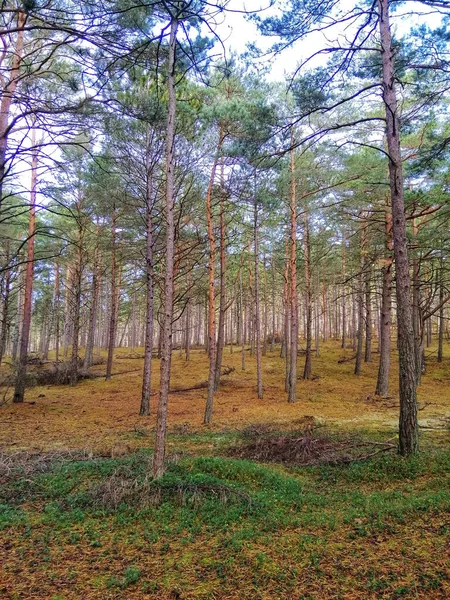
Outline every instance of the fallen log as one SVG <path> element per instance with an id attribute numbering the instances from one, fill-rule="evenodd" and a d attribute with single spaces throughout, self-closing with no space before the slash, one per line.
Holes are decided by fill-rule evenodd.
<path id="1" fill-rule="evenodd" d="M 356 359 L 356 354 L 353 356 L 348 358 L 344 357 L 343 357 L 337 360 L 338 364 L 347 363 L 345 362 L 350 362 Z"/>

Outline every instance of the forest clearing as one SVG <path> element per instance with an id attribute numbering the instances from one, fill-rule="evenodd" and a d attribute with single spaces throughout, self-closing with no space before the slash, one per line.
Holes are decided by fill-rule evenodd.
<path id="1" fill-rule="evenodd" d="M 448 115 L 450 83 L 450 0 L 251 0 L 2 0 L 0 10 L 0 600 L 446 600 L 450 599 L 450 130 Z"/>

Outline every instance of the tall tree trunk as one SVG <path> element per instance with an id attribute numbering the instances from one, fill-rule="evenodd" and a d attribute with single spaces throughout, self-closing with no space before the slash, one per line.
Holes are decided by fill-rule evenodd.
<path id="1" fill-rule="evenodd" d="M 116 260 L 116 246 L 117 224 L 117 213 L 115 205 L 113 205 L 112 219 L 111 244 L 112 242 L 111 263 L 110 306 L 109 337 L 108 344 L 108 351 L 106 371 L 106 380 L 111 379 L 112 373 L 113 356 L 115 344 L 116 330 L 117 325 L 116 296 L 117 291 L 116 272 L 117 267 Z"/>
<path id="2" fill-rule="evenodd" d="M 346 241 L 344 233 L 342 236 L 342 275 L 343 279 L 342 296 L 342 337 L 341 348 L 344 349 L 346 348 L 347 324 L 347 319 L 346 292 L 345 288 L 346 272 Z"/>
<path id="3" fill-rule="evenodd" d="M 298 340 L 298 307 L 297 284 L 297 267 L 296 263 L 297 245 L 297 212 L 295 154 L 294 149 L 291 149 L 290 161 L 291 179 L 290 214 L 290 303 L 290 318 L 291 322 L 290 333 L 290 358 L 288 403 L 296 402 L 297 368 Z M 291 131 L 291 144 L 293 147 L 294 138 L 293 131 Z"/>
<path id="4" fill-rule="evenodd" d="M 78 380 L 78 355 L 79 343 L 80 321 L 81 299 L 81 291 L 83 260 L 83 219 L 81 211 L 82 205 L 81 192 L 78 193 L 77 210 L 78 229 L 77 250 L 77 257 L 74 274 L 72 280 L 73 285 L 72 296 L 72 349 L 70 375 L 70 385 L 75 386 Z"/>
<path id="5" fill-rule="evenodd" d="M 364 272 L 366 265 L 365 257 L 366 251 L 366 223 L 363 222 L 363 216 L 361 212 L 359 216 L 361 221 L 360 228 L 360 272 L 358 278 L 357 307 L 358 307 L 357 321 L 357 344 L 355 365 L 354 374 L 359 376 L 361 373 L 362 354 L 363 344 L 364 307 L 364 293 L 363 288 Z"/>
<path id="6" fill-rule="evenodd" d="M 27 362 L 27 357 L 30 333 L 32 308 L 33 277 L 34 271 L 34 255 L 36 224 L 36 217 L 35 213 L 36 201 L 37 173 L 37 168 L 38 158 L 35 139 L 35 128 L 32 131 L 32 146 L 31 185 L 29 216 L 27 250 L 27 260 L 25 276 L 25 287 L 24 294 L 23 317 L 20 344 L 20 350 L 13 402 L 21 404 L 24 400 L 24 395 L 26 382 Z"/>
<path id="7" fill-rule="evenodd" d="M 98 307 L 99 287 L 99 254 L 98 241 L 97 241 L 94 252 L 94 257 L 92 277 L 91 296 L 91 303 L 89 315 L 89 320 L 88 331 L 85 354 L 83 368 L 88 369 L 93 363 L 93 353 L 95 337 L 96 320 Z M 97 240 L 99 240 L 99 226 L 97 222 Z"/>
<path id="8" fill-rule="evenodd" d="M 2 281 L 2 297 L 3 301 L 2 306 L 2 314 L 0 326 L 0 367 L 6 350 L 8 326 L 9 306 L 11 282 L 11 269 L 9 268 L 10 258 L 10 244 L 8 239 L 6 245 L 5 268 L 4 277 Z"/>
<path id="9" fill-rule="evenodd" d="M 371 362 L 372 358 L 372 327 L 371 284 L 371 271 L 370 266 L 368 263 L 366 266 L 365 283 L 365 359 L 364 357 L 365 362 Z"/>
<path id="10" fill-rule="evenodd" d="M 239 286 L 240 308 L 240 320 L 242 325 L 241 340 L 241 368 L 244 372 L 246 368 L 245 359 L 245 338 L 246 338 L 244 330 L 246 320 L 244 298 L 243 292 L 242 273 L 242 268 L 239 271 Z"/>
<path id="11" fill-rule="evenodd" d="M 310 248 L 310 241 L 309 222 L 308 209 L 304 208 L 304 257 L 305 279 L 305 311 L 306 323 L 305 332 L 306 342 L 305 361 L 303 375 L 303 379 L 307 380 L 311 377 L 312 361 L 312 354 L 311 350 L 312 344 L 312 296 L 311 273 Z"/>
<path id="12" fill-rule="evenodd" d="M 219 139 L 213 164 L 208 188 L 206 196 L 206 206 L 209 249 L 208 274 L 208 340 L 209 362 L 208 392 L 204 418 L 204 424 L 211 424 L 212 420 L 216 370 L 216 337 L 215 294 L 215 272 L 216 250 L 213 224 L 212 203 L 212 194 L 220 152 L 224 137 L 223 127 L 221 125 L 219 133 Z"/>
<path id="13" fill-rule="evenodd" d="M 396 274 L 397 317 L 398 329 L 400 411 L 399 422 L 399 453 L 404 456 L 416 453 L 419 447 L 417 409 L 415 354 L 414 349 L 414 336 L 410 300 L 410 279 L 406 232 L 406 224 L 404 208 L 404 194 L 398 108 L 395 85 L 394 49 L 392 41 L 389 18 L 389 0 L 378 0 L 379 21 L 382 50 L 383 96 L 386 112 L 386 124 L 389 164 L 391 199 L 393 222 L 393 233 Z"/>
<path id="14" fill-rule="evenodd" d="M 420 386 L 421 382 L 422 369 L 423 365 L 422 363 L 423 345 L 422 339 L 423 335 L 423 324 L 421 318 L 420 276 L 420 262 L 419 257 L 415 251 L 413 262 L 413 278 L 412 287 L 413 289 L 412 320 L 414 334 L 415 350 L 416 380 L 417 385 Z M 414 218 L 412 229 L 414 242 L 416 242 L 419 230 L 419 225 Z"/>
<path id="15" fill-rule="evenodd" d="M 219 316 L 217 342 L 216 350 L 215 369 L 215 374 L 214 389 L 218 390 L 220 383 L 220 379 L 223 353 L 225 329 L 226 295 L 226 281 L 225 277 L 226 273 L 225 223 L 224 200 L 223 177 L 223 161 L 221 161 L 220 190 L 220 287 Z M 221 138 L 223 134 L 221 129 Z"/>
<path id="16" fill-rule="evenodd" d="M 290 235 L 288 232 L 286 236 L 285 261 L 284 284 L 284 327 L 283 346 L 281 352 L 281 357 L 283 357 L 283 351 L 284 349 L 285 367 L 285 391 L 289 394 L 290 370 L 290 335 L 291 331 L 290 326 L 290 310 L 291 306 L 290 295 L 290 249 L 289 245 Z"/>
<path id="17" fill-rule="evenodd" d="M 168 400 L 170 384 L 172 337 L 173 302 L 174 292 L 174 258 L 175 236 L 174 213 L 175 196 L 174 192 L 175 144 L 175 128 L 176 106 L 175 83 L 175 65 L 176 37 L 178 26 L 178 19 L 172 15 L 170 30 L 168 65 L 168 114 L 166 138 L 166 203 L 165 207 L 166 229 L 166 265 L 164 307 L 160 372 L 160 390 L 156 423 L 155 447 L 153 469 L 153 475 L 156 480 L 163 476 L 165 468 L 165 446 L 167 423 Z"/>
<path id="18" fill-rule="evenodd" d="M 55 360 L 57 364 L 59 360 L 60 333 L 60 305 L 61 301 L 60 282 L 60 272 L 58 263 L 55 263 L 54 267 L 55 269 L 54 299 L 54 306 L 55 330 Z"/>
<path id="19" fill-rule="evenodd" d="M 272 255 L 271 262 L 271 292 L 272 298 L 271 296 L 272 306 L 272 335 L 270 348 L 270 352 L 274 352 L 275 346 L 276 324 L 276 317 L 275 294 L 275 268 L 274 259 Z"/>
<path id="20" fill-rule="evenodd" d="M 185 339 L 184 343 L 185 355 L 185 360 L 188 361 L 190 360 L 191 331 L 191 306 L 192 302 L 191 295 L 191 272 L 188 265 L 187 275 L 187 279 L 186 283 L 187 287 L 187 293 L 186 316 Z"/>
<path id="21" fill-rule="evenodd" d="M 380 321 L 380 357 L 376 389 L 375 394 L 381 396 L 388 396 L 390 365 L 391 335 L 392 291 L 392 267 L 393 263 L 392 256 L 393 243 L 392 236 L 392 217 L 389 204 L 389 198 L 386 199 L 385 223 L 385 234 L 386 254 L 382 271 L 383 282 L 382 283 L 382 293 Z"/>
<path id="22" fill-rule="evenodd" d="M 141 395 L 141 402 L 139 414 L 147 417 L 150 413 L 150 403 L 151 385 L 154 326 L 154 297 L 153 233 L 153 191 L 152 168 L 150 157 L 150 148 L 148 142 L 147 146 L 146 167 L 146 257 L 146 307 L 144 365 Z"/>
<path id="23" fill-rule="evenodd" d="M 439 299 L 440 307 L 439 311 L 438 330 L 438 345 L 437 362 L 441 363 L 443 360 L 443 349 L 444 327 L 445 322 L 444 317 L 444 305 L 445 307 L 444 298 L 444 272 L 441 259 L 440 277 L 439 286 Z"/>
<path id="24" fill-rule="evenodd" d="M 267 284 L 266 261 L 266 257 L 264 253 L 263 260 L 263 286 L 264 308 L 263 333 L 263 340 L 262 355 L 266 357 L 267 351 L 268 324 L 268 295 Z"/>
<path id="25" fill-rule="evenodd" d="M 260 313 L 260 302 L 259 279 L 259 235 L 258 212 L 256 185 L 256 169 L 255 172 L 254 201 L 254 253 L 255 275 L 255 346 L 256 354 L 257 376 L 257 395 L 258 399 L 263 399 L 262 365 L 261 342 L 260 336 L 261 334 Z"/>

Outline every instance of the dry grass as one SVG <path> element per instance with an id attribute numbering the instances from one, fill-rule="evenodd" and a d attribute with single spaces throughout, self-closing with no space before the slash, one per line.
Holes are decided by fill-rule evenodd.
<path id="1" fill-rule="evenodd" d="M 257 400 L 255 387 L 256 367 L 254 358 L 247 356 L 247 371 L 240 371 L 240 353 L 225 350 L 224 363 L 236 369 L 223 379 L 223 383 L 215 398 L 214 430 L 233 427 L 241 429 L 255 423 L 289 424 L 305 416 L 312 416 L 317 420 L 347 428 L 395 429 L 398 417 L 398 376 L 394 356 L 391 383 L 391 397 L 386 400 L 373 398 L 377 369 L 377 354 L 372 363 L 363 365 L 363 374 L 359 377 L 353 376 L 353 362 L 338 363 L 339 357 L 352 355 L 352 350 L 341 350 L 337 342 L 331 342 L 322 349 L 321 358 L 313 358 L 313 374 L 319 377 L 313 381 L 298 381 L 298 401 L 288 405 L 284 390 L 283 363 L 277 351 L 263 358 L 264 380 L 264 400 Z M 86 449 L 90 451 L 108 453 L 121 446 L 130 451 L 149 444 L 149 435 L 153 429 L 157 396 L 152 396 L 151 417 L 139 417 L 142 360 L 132 357 L 116 361 L 115 371 L 134 371 L 115 376 L 107 382 L 100 378 L 82 381 L 76 386 L 40 386 L 28 388 L 24 405 L 7 405 L 0 408 L 0 448 L 7 451 L 16 450 L 35 451 L 65 449 Z M 419 392 L 419 402 L 426 408 L 419 413 L 422 426 L 436 428 L 445 427 L 450 417 L 450 364 L 448 360 L 440 365 L 431 361 Z M 205 428 L 202 423 L 207 391 L 201 389 L 171 395 L 169 407 L 169 427 L 188 428 L 190 432 Z M 195 350 L 189 363 L 174 352 L 172 388 L 184 388 L 194 386 L 207 378 L 207 360 L 204 351 Z M 159 361 L 154 360 L 153 389 L 158 391 Z M 97 374 L 104 372 L 104 366 L 98 365 L 91 370 Z"/>

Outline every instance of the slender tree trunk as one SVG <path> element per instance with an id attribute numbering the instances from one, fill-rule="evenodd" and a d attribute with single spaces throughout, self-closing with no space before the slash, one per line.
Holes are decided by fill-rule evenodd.
<path id="1" fill-rule="evenodd" d="M 98 307 L 99 289 L 99 256 L 98 241 L 95 247 L 92 277 L 91 296 L 91 303 L 89 317 L 88 333 L 83 368 L 88 369 L 93 363 L 93 355 L 95 336 L 96 320 Z M 99 226 L 97 223 L 97 241 L 99 238 Z"/>
<path id="2" fill-rule="evenodd" d="M 263 399 L 262 363 L 262 354 L 260 335 L 261 335 L 260 312 L 259 270 L 259 235 L 258 212 L 258 208 L 256 190 L 256 169 L 255 172 L 254 201 L 254 253 L 255 275 L 255 343 L 257 372 L 257 395 L 258 399 Z"/>
<path id="3" fill-rule="evenodd" d="M 366 244 L 367 243 L 366 236 L 366 223 L 363 222 L 363 216 L 361 212 L 359 216 L 361 221 L 360 228 L 360 272 L 358 278 L 358 285 L 357 302 L 358 312 L 357 319 L 358 317 L 357 330 L 357 342 L 356 357 L 354 373 L 356 375 L 361 375 L 361 370 L 363 343 L 364 308 L 364 304 L 363 297 L 364 299 L 363 285 L 365 264 Z"/>
<path id="4" fill-rule="evenodd" d="M 364 362 L 372 362 L 372 327 L 371 284 L 371 272 L 370 265 L 366 265 L 365 284 L 365 354 Z"/>
<path id="5" fill-rule="evenodd" d="M 291 181 L 290 216 L 291 231 L 290 232 L 290 298 L 291 302 L 290 311 L 291 326 L 290 331 L 290 355 L 289 382 L 288 403 L 296 402 L 297 368 L 298 340 L 298 307 L 297 284 L 297 267 L 296 263 L 297 245 L 297 217 L 296 184 L 295 157 L 294 150 L 292 148 L 290 159 Z M 293 147 L 294 138 L 292 130 L 291 133 L 291 144 Z"/>
<path id="6" fill-rule="evenodd" d="M 4 274 L 2 296 L 3 300 L 2 307 L 2 316 L 0 326 L 0 367 L 6 350 L 8 326 L 9 306 L 11 282 L 11 269 L 9 268 L 10 258 L 10 244 L 8 239 L 6 245 L 6 249 L 5 264 L 6 270 Z"/>
<path id="7" fill-rule="evenodd" d="M 36 222 L 35 210 L 36 204 L 37 172 L 37 167 L 38 159 L 35 138 L 35 131 L 33 128 L 32 133 L 32 149 L 31 188 L 28 230 L 27 253 L 27 260 L 25 276 L 25 284 L 22 327 L 20 343 L 20 350 L 15 389 L 13 399 L 13 403 L 22 403 L 24 399 L 26 381 L 27 363 L 27 357 L 30 333 L 32 309 L 33 275 L 34 273 L 34 250 L 35 244 Z"/>
<path id="8" fill-rule="evenodd" d="M 438 345 L 437 362 L 441 363 L 443 360 L 443 349 L 444 327 L 445 322 L 444 317 L 444 281 L 443 283 L 444 275 L 444 271 L 442 265 L 442 259 L 441 262 L 440 276 L 439 287 L 439 299 L 440 307 L 439 311 L 438 332 Z"/>
<path id="9" fill-rule="evenodd" d="M 190 269 L 188 267 L 187 274 L 187 295 L 188 293 L 186 308 L 186 316 L 185 339 L 184 345 L 185 349 L 185 360 L 188 361 L 190 360 L 191 330 L 191 306 L 192 302 L 190 289 L 191 285 L 191 281 L 190 277 L 191 273 Z"/>
<path id="10" fill-rule="evenodd" d="M 284 336 L 282 352 L 281 353 L 283 358 L 283 349 L 284 347 L 285 369 L 285 391 L 289 394 L 290 370 L 290 344 L 291 330 L 290 323 L 291 325 L 290 314 L 291 305 L 290 294 L 290 283 L 289 279 L 290 275 L 290 249 L 289 244 L 290 240 L 290 236 L 288 233 L 286 238 L 285 261 L 284 286 Z"/>
<path id="11" fill-rule="evenodd" d="M 383 281 L 382 284 L 382 293 L 380 323 L 380 357 L 376 389 L 375 394 L 381 396 L 388 396 L 390 366 L 391 334 L 392 292 L 392 267 L 393 263 L 392 256 L 393 243 L 392 238 L 392 217 L 389 205 L 389 200 L 386 198 L 385 227 L 386 255 L 382 272 Z"/>
<path id="12" fill-rule="evenodd" d="M 112 215 L 112 222 L 111 241 L 112 245 L 111 264 L 110 304 L 109 338 L 108 345 L 108 351 L 106 371 L 106 380 L 111 379 L 116 332 L 117 323 L 116 318 L 117 314 L 116 307 L 116 293 L 117 289 L 116 274 L 117 265 L 116 262 L 116 246 L 117 224 L 117 212 L 114 204 Z"/>
<path id="13" fill-rule="evenodd" d="M 166 268 L 163 323 L 162 336 L 162 348 L 160 370 L 160 390 L 156 424 L 155 447 L 153 469 L 153 476 L 157 479 L 164 475 L 165 465 L 165 446 L 167 423 L 168 400 L 170 384 L 172 337 L 173 302 L 174 292 L 174 258 L 175 236 L 174 211 L 175 197 L 174 191 L 175 145 L 175 126 L 176 106 L 175 83 L 175 63 L 176 37 L 178 26 L 178 19 L 172 16 L 170 31 L 168 66 L 168 114 L 166 138 L 166 204 L 165 208 L 166 226 Z"/>
<path id="14" fill-rule="evenodd" d="M 419 387 L 421 383 L 422 367 L 422 329 L 423 325 L 421 321 L 421 313 L 420 282 L 420 262 L 416 252 L 413 259 L 413 280 L 412 284 L 413 292 L 412 317 L 413 329 L 414 333 L 415 349 L 416 379 L 417 384 Z M 416 242 L 418 234 L 419 226 L 414 218 L 412 228 L 414 241 Z"/>
<path id="15" fill-rule="evenodd" d="M 242 269 L 240 269 L 239 274 L 239 284 L 240 306 L 240 319 L 242 324 L 241 343 L 241 368 L 244 372 L 246 368 L 245 359 L 245 339 L 244 326 L 246 320 L 244 300 L 243 290 L 242 275 Z"/>
<path id="16" fill-rule="evenodd" d="M 276 324 L 276 317 L 275 294 L 275 270 L 274 259 L 272 256 L 271 261 L 271 280 L 272 286 L 271 290 L 272 296 L 271 301 L 272 299 L 272 336 L 270 348 L 270 352 L 274 352 L 275 346 Z"/>
<path id="17" fill-rule="evenodd" d="M 226 268 L 225 227 L 224 195 L 223 182 L 223 161 L 221 162 L 220 207 L 220 296 L 218 329 L 215 364 L 215 376 L 214 387 L 215 391 L 219 389 L 223 353 L 225 329 L 226 295 Z M 221 129 L 220 140 L 224 136 Z"/>
<path id="18" fill-rule="evenodd" d="M 208 276 L 208 340 L 209 362 L 208 393 L 204 417 L 204 424 L 211 424 L 213 415 L 213 407 L 215 386 L 216 368 L 216 331 L 215 300 L 215 272 L 216 250 L 213 222 L 212 205 L 212 194 L 220 152 L 224 137 L 223 127 L 221 125 L 219 134 L 219 138 L 206 197 L 206 206 L 209 249 Z"/>
<path id="19" fill-rule="evenodd" d="M 77 248 L 77 257 L 74 274 L 72 280 L 73 287 L 72 294 L 72 349 L 70 375 L 70 382 L 71 386 L 75 386 L 78 380 L 78 356 L 79 344 L 80 322 L 81 298 L 81 289 L 83 261 L 83 240 L 82 203 L 81 194 L 79 191 L 77 206 L 78 231 Z"/>
<path id="20" fill-rule="evenodd" d="M 312 296 L 311 273 L 310 250 L 310 241 L 309 222 L 308 209 L 304 208 L 304 254 L 305 276 L 305 311 L 306 323 L 305 332 L 306 342 L 305 361 L 303 375 L 303 379 L 307 380 L 311 377 L 312 361 L 312 354 L 311 350 L 312 344 Z"/>
<path id="21" fill-rule="evenodd" d="M 268 323 L 268 303 L 267 284 L 266 261 L 266 257 L 264 254 L 263 259 L 263 286 L 264 308 L 263 331 L 263 339 L 262 356 L 266 356 L 267 352 Z"/>
<path id="22" fill-rule="evenodd" d="M 414 337 L 410 301 L 410 279 L 407 246 L 401 147 L 400 142 L 399 118 L 395 85 L 394 51 L 389 20 L 389 0 L 378 0 L 379 21 L 382 50 L 383 96 L 386 112 L 386 125 L 389 160 L 390 185 L 393 222 L 394 257 L 395 257 L 399 360 L 400 406 L 399 429 L 399 451 L 403 456 L 417 453 L 419 445 L 418 432 Z"/>
<path id="23" fill-rule="evenodd" d="M 344 234 L 342 237 L 342 272 L 343 280 L 344 284 L 342 288 L 342 341 L 341 346 L 344 350 L 346 347 L 347 325 L 347 315 L 345 282 L 346 278 L 346 242 Z"/>
<path id="24" fill-rule="evenodd" d="M 146 183 L 146 307 L 144 365 L 141 395 L 141 402 L 139 414 L 147 417 L 150 413 L 150 402 L 153 348 L 154 342 L 154 277 L 153 271 L 154 267 L 153 262 L 153 187 L 150 157 L 150 149 L 148 144 L 147 150 L 146 173 L 147 180 Z"/>

